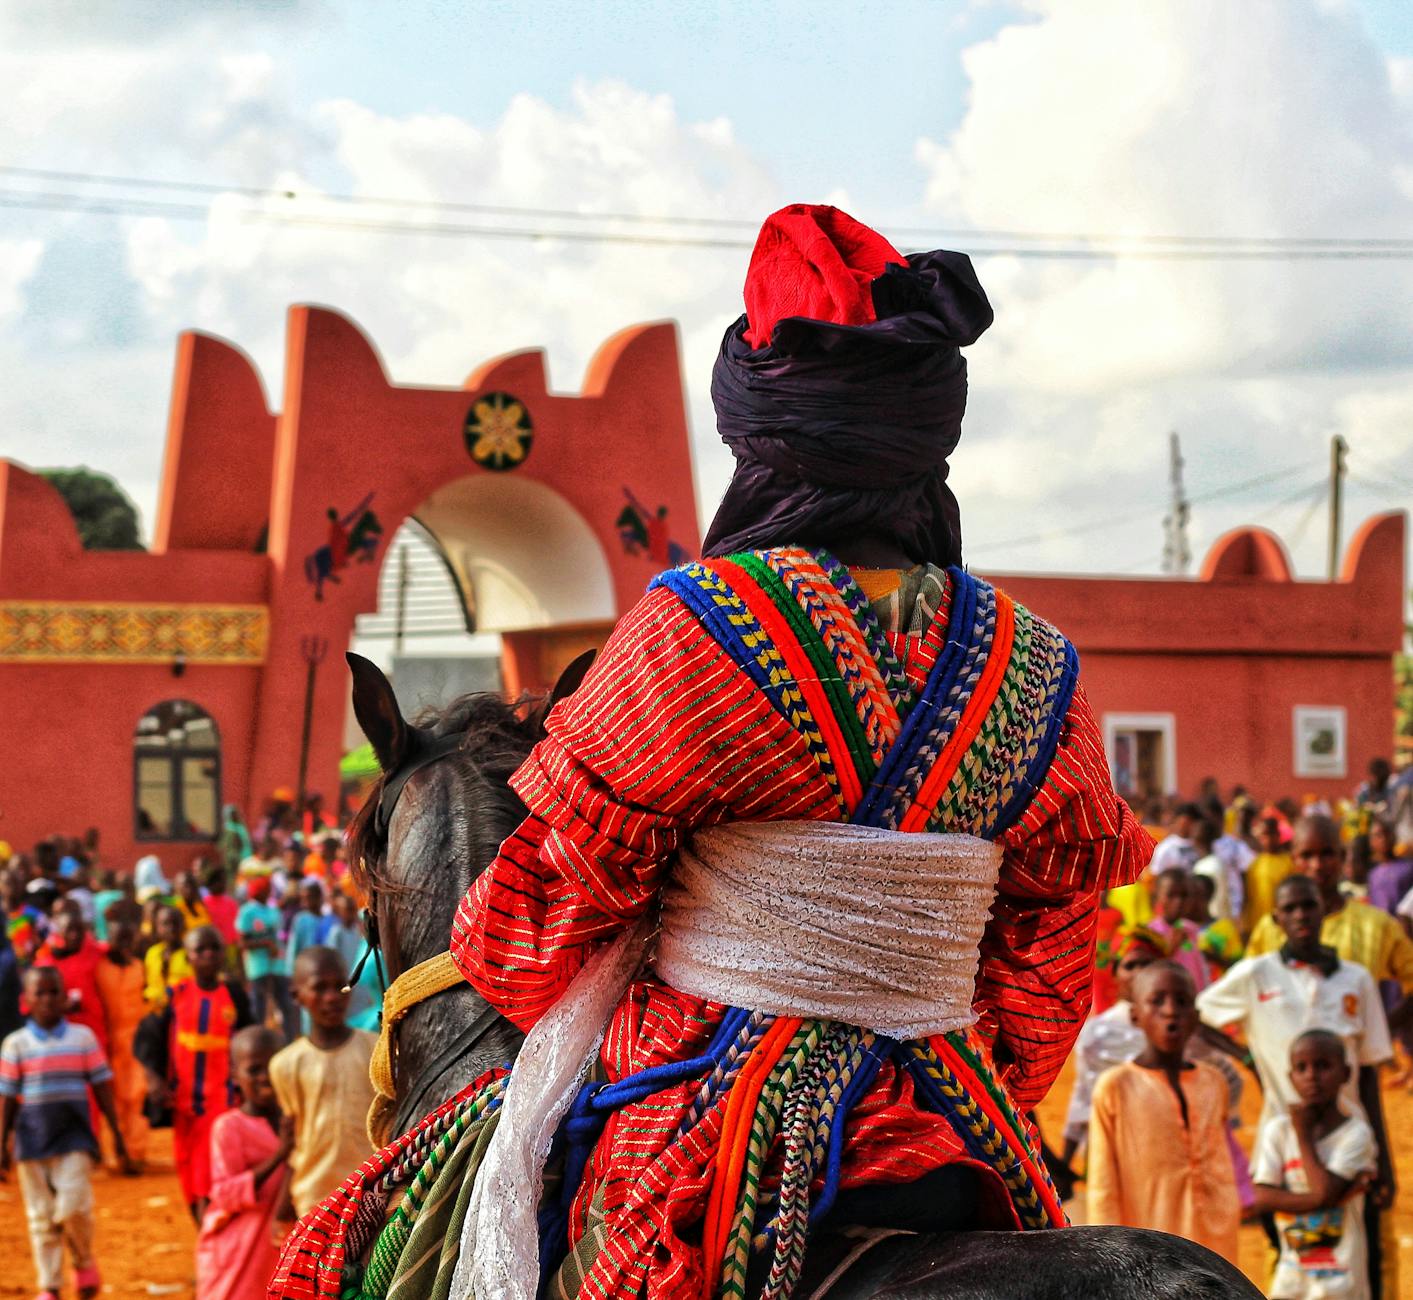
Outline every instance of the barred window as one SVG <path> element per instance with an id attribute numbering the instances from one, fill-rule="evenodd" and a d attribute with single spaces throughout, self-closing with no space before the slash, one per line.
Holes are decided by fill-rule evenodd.
<path id="1" fill-rule="evenodd" d="M 215 720 L 196 704 L 183 700 L 167 700 L 156 705 L 140 718 L 134 738 L 134 795 L 135 835 L 138 840 L 205 841 L 216 839 L 220 823 L 220 739 Z"/>

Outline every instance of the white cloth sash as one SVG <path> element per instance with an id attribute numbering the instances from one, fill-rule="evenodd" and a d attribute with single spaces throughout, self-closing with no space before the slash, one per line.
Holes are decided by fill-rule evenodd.
<path id="1" fill-rule="evenodd" d="M 681 852 L 663 896 L 654 964 L 658 976 L 672 988 L 717 1002 L 775 1014 L 841 1021 L 898 1038 L 919 1038 L 970 1026 L 981 936 L 993 901 L 1001 856 L 1000 846 L 971 836 L 897 832 L 873 827 L 817 822 L 732 823 L 700 832 Z"/>
<path id="2" fill-rule="evenodd" d="M 550 1143 L 595 1055 L 612 1012 L 645 962 L 669 986 L 711 1001 L 784 1015 L 842 1021 L 897 1037 L 921 1037 L 970 1025 L 979 945 L 995 892 L 1001 848 L 972 836 L 913 833 L 814 821 L 732 823 L 698 831 L 681 851 L 663 895 L 656 943 L 647 918 L 595 954 L 525 1038 L 467 1210 L 451 1292 L 455 1300 L 533 1300 L 538 1286 L 538 1207 Z"/>

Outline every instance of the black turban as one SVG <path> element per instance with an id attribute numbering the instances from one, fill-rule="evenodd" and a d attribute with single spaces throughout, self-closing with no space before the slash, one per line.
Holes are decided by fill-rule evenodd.
<path id="1" fill-rule="evenodd" d="M 744 314 L 726 331 L 711 386 L 719 432 L 736 459 L 736 469 L 703 544 L 706 557 L 791 544 L 832 548 L 865 535 L 891 540 L 912 560 L 946 566 L 961 563 L 960 510 L 947 482 L 949 456 L 959 441 L 967 391 L 966 364 L 958 349 L 974 342 L 993 320 L 993 311 L 966 255 L 937 250 L 909 256 L 906 265 L 890 264 L 871 284 L 875 321 L 851 325 L 791 316 L 774 324 L 768 344 L 753 348 L 745 339 L 750 324 Z"/>

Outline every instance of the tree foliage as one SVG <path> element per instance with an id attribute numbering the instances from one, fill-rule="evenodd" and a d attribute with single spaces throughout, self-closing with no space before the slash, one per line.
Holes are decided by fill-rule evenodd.
<path id="1" fill-rule="evenodd" d="M 41 469 L 36 471 L 54 486 L 65 499 L 76 523 L 84 548 L 92 550 L 142 550 L 137 509 L 132 501 L 112 477 L 83 467 Z"/>

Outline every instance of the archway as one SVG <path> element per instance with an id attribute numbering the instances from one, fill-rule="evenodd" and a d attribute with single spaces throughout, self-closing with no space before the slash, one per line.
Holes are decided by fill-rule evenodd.
<path id="1" fill-rule="evenodd" d="M 474 631 L 502 633 L 607 622 L 615 616 L 612 573 L 599 541 L 585 519 L 556 491 L 533 479 L 483 474 L 458 479 L 437 490 L 412 514 L 435 541 L 458 585 Z"/>
<path id="2" fill-rule="evenodd" d="M 534 480 L 498 475 L 473 475 L 447 483 L 424 501 L 393 536 L 384 553 L 376 612 L 358 616 L 352 648 L 389 670 L 405 713 L 441 704 L 468 690 L 504 689 L 512 692 L 544 685 L 578 650 L 601 642 L 615 616 L 612 574 L 604 549 L 582 516 L 557 492 Z M 362 739 L 351 719 L 345 733 L 345 749 L 357 747 Z"/>

